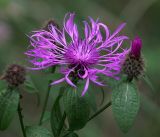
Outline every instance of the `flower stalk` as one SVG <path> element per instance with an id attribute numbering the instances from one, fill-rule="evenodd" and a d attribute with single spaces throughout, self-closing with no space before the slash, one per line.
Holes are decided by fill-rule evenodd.
<path id="1" fill-rule="evenodd" d="M 40 115 L 39 125 L 42 125 L 42 122 L 45 112 L 48 102 L 50 90 L 51 90 L 51 86 L 50 85 L 52 81 L 50 80 L 48 83 L 48 87 L 45 98 L 44 104 L 42 110 L 41 117 Z"/>
<path id="2" fill-rule="evenodd" d="M 22 111 L 21 113 L 22 109 L 19 101 L 18 110 L 18 114 L 21 127 L 23 135 L 23 137 L 27 137 L 25 130 L 25 128 L 23 120 Z"/>
<path id="3" fill-rule="evenodd" d="M 94 114 L 88 119 L 88 122 L 93 119 L 100 114 L 109 107 L 110 107 L 112 103 L 110 102 L 112 101 L 109 102 L 103 107 Z"/>
<path id="4" fill-rule="evenodd" d="M 42 125 L 42 121 L 45 113 L 48 102 L 49 96 L 50 93 L 52 80 L 49 80 L 48 85 L 48 86 L 45 98 L 44 104 L 42 110 L 41 117 L 40 115 L 39 125 Z M 53 67 L 51 71 L 51 73 L 54 73 L 56 68 L 57 67 Z"/>

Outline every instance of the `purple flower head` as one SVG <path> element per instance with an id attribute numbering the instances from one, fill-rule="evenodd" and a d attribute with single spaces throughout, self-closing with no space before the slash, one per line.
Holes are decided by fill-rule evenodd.
<path id="1" fill-rule="evenodd" d="M 90 81 L 99 85 L 102 86 L 102 82 L 98 81 L 98 74 L 100 74 L 111 77 L 117 79 L 117 74 L 119 74 L 121 69 L 121 62 L 125 57 L 129 50 L 127 49 L 123 49 L 121 45 L 124 40 L 128 39 L 128 37 L 119 35 L 119 33 L 125 25 L 125 22 L 119 26 L 114 33 L 110 34 L 110 32 L 107 26 L 97 20 L 93 20 L 90 16 L 88 21 L 90 22 L 84 21 L 84 37 L 81 37 L 79 33 L 78 28 L 74 21 L 75 14 L 70 13 L 65 16 L 64 20 L 64 24 L 62 29 L 60 29 L 55 26 L 51 24 L 47 27 L 49 31 L 44 30 L 34 31 L 30 37 L 30 41 L 32 48 L 25 53 L 30 57 L 31 57 L 30 61 L 35 67 L 31 70 L 35 70 L 44 69 L 56 65 L 60 66 L 60 71 L 64 76 L 63 78 L 53 82 L 52 85 L 60 83 L 65 81 L 72 86 L 76 88 L 76 86 L 73 80 L 75 76 L 80 79 L 84 79 L 86 81 L 82 95 L 85 94 L 89 86 Z M 101 34 L 104 32 L 105 36 Z"/>
<path id="2" fill-rule="evenodd" d="M 137 35 L 133 40 L 132 42 L 131 49 L 131 54 L 135 56 L 136 57 L 140 57 L 142 45 L 142 42 L 141 37 L 140 39 Z"/>

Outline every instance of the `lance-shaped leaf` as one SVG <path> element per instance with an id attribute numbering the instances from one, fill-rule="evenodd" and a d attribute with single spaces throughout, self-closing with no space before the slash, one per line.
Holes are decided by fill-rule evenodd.
<path id="1" fill-rule="evenodd" d="M 64 98 L 63 97 L 64 103 L 64 107 L 67 117 L 69 124 L 70 131 L 71 130 L 78 130 L 84 127 L 87 122 L 87 121 L 89 117 L 90 111 L 90 107 L 87 96 L 81 96 L 82 88 L 83 86 L 78 84 L 77 89 L 69 88 L 65 91 L 65 95 L 63 96 Z"/>
<path id="2" fill-rule="evenodd" d="M 11 90 L 13 91 L 9 90 L 5 89 L 7 90 L 3 90 L 0 96 L 0 130 L 4 130 L 9 127 L 9 126 L 11 122 L 14 117 L 14 116 L 17 111 L 19 100 L 19 93 L 17 91 L 13 90 Z"/>
<path id="3" fill-rule="evenodd" d="M 127 132 L 132 126 L 138 111 L 139 107 L 139 94 L 138 96 L 136 85 L 135 85 L 132 83 L 122 83 L 120 84 L 114 88 L 112 94 L 112 108 L 114 116 L 120 128 L 123 132 Z"/>
<path id="4" fill-rule="evenodd" d="M 28 126 L 27 128 L 26 126 L 25 132 L 26 130 L 27 137 L 53 137 L 50 131 L 47 131 L 49 130 L 45 128 L 40 126 Z"/>

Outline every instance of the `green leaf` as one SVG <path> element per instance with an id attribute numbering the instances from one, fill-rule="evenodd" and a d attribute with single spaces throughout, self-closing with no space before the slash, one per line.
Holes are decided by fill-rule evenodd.
<path id="1" fill-rule="evenodd" d="M 64 107 L 67 117 L 69 124 L 70 131 L 71 130 L 78 130 L 84 127 L 86 124 L 89 117 L 90 111 L 90 106 L 88 101 L 88 97 L 86 95 L 82 97 L 83 96 L 79 95 L 82 91 L 82 87 L 83 87 L 82 85 L 78 85 L 77 88 L 77 90 L 72 88 L 71 87 L 66 90 L 65 93 L 63 100 L 64 100 Z"/>
<path id="2" fill-rule="evenodd" d="M 26 130 L 27 137 L 52 137 L 52 135 L 50 131 L 49 132 L 46 128 L 39 126 L 28 126 L 28 128 L 27 126 L 25 130 Z"/>
<path id="3" fill-rule="evenodd" d="M 51 114 L 51 112 L 47 111 L 45 111 L 42 121 L 42 123 L 44 123 L 50 120 Z"/>
<path id="4" fill-rule="evenodd" d="M 96 98 L 95 95 L 94 95 L 91 93 L 89 93 L 88 98 L 88 102 L 93 112 L 96 112 L 97 110 Z M 86 95 L 87 97 L 87 92 Z"/>
<path id="5" fill-rule="evenodd" d="M 6 95 L 5 94 L 7 91 L 7 89 L 3 89 L 1 90 L 0 91 L 0 98 L 4 98 L 2 97 Z M 1 101 L 0 100 L 0 102 L 1 102 Z"/>
<path id="6" fill-rule="evenodd" d="M 77 137 L 79 136 L 75 133 L 73 132 L 71 133 L 70 133 L 62 137 Z"/>
<path id="7" fill-rule="evenodd" d="M 13 90 L 12 91 L 10 90 L 4 90 L 0 97 L 0 130 L 4 130 L 9 127 L 9 126 L 11 122 L 14 117 L 14 116 L 17 111 L 19 100 L 19 93 L 17 91 Z"/>
<path id="8" fill-rule="evenodd" d="M 100 87 L 101 92 L 102 96 L 102 99 L 100 103 L 100 106 L 103 105 L 105 98 L 105 92 L 103 88 L 104 87 Z"/>
<path id="9" fill-rule="evenodd" d="M 94 95 L 92 89 L 91 91 L 92 87 L 90 88 L 89 86 L 89 91 L 87 92 L 85 96 L 87 96 L 88 100 L 88 102 L 93 112 L 96 112 L 97 110 L 97 106 L 95 94 Z"/>
<path id="10" fill-rule="evenodd" d="M 60 100 L 63 94 L 64 87 L 63 86 L 60 90 L 59 94 L 55 100 L 55 101 L 52 108 L 51 113 L 51 119 L 50 119 L 52 131 L 54 136 L 57 137 L 58 135 L 59 125 L 61 121 L 62 117 L 62 115 L 60 107 Z"/>
<path id="11" fill-rule="evenodd" d="M 6 81 L 2 80 L 0 80 L 0 94 L 2 89 L 3 91 L 3 89 L 7 88 L 8 84 L 7 85 Z"/>
<path id="12" fill-rule="evenodd" d="M 112 93 L 112 108 L 115 119 L 118 124 L 120 128 L 123 132 L 127 132 L 132 126 L 134 122 L 136 116 L 139 109 L 139 95 L 138 95 L 136 86 L 132 83 L 122 83 L 115 87 Z"/>

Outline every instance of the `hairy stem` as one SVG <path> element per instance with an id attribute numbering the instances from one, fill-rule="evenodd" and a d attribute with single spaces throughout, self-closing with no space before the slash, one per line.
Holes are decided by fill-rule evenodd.
<path id="1" fill-rule="evenodd" d="M 96 117 L 97 116 L 110 106 L 111 106 L 111 101 L 109 102 L 103 107 L 90 117 L 88 120 L 89 121 Z"/>
<path id="2" fill-rule="evenodd" d="M 20 101 L 18 107 L 18 114 L 21 127 L 23 135 L 23 137 L 28 137 L 26 136 L 25 127 L 24 126 L 22 112 L 21 114 L 22 109 L 20 105 Z"/>

